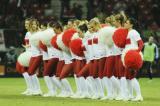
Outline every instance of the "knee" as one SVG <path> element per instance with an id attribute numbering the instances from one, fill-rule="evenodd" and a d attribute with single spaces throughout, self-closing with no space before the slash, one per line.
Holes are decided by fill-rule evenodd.
<path id="1" fill-rule="evenodd" d="M 34 75 L 36 73 L 33 71 L 29 71 L 31 70 L 28 71 L 29 75 Z"/>

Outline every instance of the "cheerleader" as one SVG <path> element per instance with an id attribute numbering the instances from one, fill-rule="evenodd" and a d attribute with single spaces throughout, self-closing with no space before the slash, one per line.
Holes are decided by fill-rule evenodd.
<path id="1" fill-rule="evenodd" d="M 135 30 L 135 28 L 137 25 L 136 20 L 135 20 L 132 18 L 128 18 L 125 23 L 124 26 L 129 31 L 127 37 L 126 42 L 125 49 L 129 48 L 133 49 L 137 49 L 136 50 L 138 53 L 141 52 L 141 51 L 143 47 L 143 42 L 141 38 L 139 33 Z M 129 94 L 128 99 L 134 101 L 143 101 L 143 97 L 142 97 L 139 83 L 136 78 L 136 76 L 137 72 L 140 67 L 137 69 L 138 68 L 134 69 L 135 68 L 131 69 L 126 67 L 125 74 L 125 75 L 127 79 L 129 91 Z M 130 62 L 132 58 L 136 58 L 136 55 L 135 57 L 133 56 L 131 57 L 130 58 Z M 135 91 L 135 95 L 136 94 L 134 98 L 133 93 L 133 91 Z"/>
<path id="2" fill-rule="evenodd" d="M 28 32 L 26 34 L 24 40 L 24 45 L 22 45 L 25 49 L 26 51 L 21 54 L 20 55 L 18 58 L 16 65 L 16 70 L 21 74 L 22 74 L 25 80 L 27 87 L 27 88 L 24 92 L 20 93 L 25 95 L 29 93 L 30 91 L 31 93 L 32 83 L 31 85 L 31 80 L 28 73 L 27 68 L 28 70 L 28 65 L 29 65 L 28 63 L 30 59 L 29 43 L 29 38 L 31 34 L 30 31 L 30 22 L 31 18 L 30 20 L 29 18 L 25 20 L 25 27 Z M 23 56 L 27 58 L 25 58 L 23 60 Z M 23 63 L 24 62 L 26 63 Z"/>
<path id="3" fill-rule="evenodd" d="M 55 34 L 52 28 L 50 27 L 47 28 L 47 23 L 45 23 L 43 24 L 42 22 L 41 27 L 41 38 L 40 36 L 41 41 L 40 41 L 39 45 L 41 49 L 42 53 L 44 66 L 43 75 L 46 85 L 48 89 L 48 92 L 42 96 L 45 97 L 54 96 L 56 95 L 55 88 L 52 82 L 52 76 L 56 68 L 56 67 L 58 60 L 59 59 L 55 58 L 55 54 L 52 54 L 55 52 L 51 52 L 52 48 L 51 49 L 50 44 L 47 43 L 50 42 L 51 37 L 55 35 Z"/>
<path id="4" fill-rule="evenodd" d="M 123 63 L 122 65 L 121 57 L 122 51 L 124 47 L 125 44 L 121 43 L 123 44 L 121 45 L 120 46 L 116 44 L 116 40 L 118 39 L 114 40 L 114 38 L 113 38 L 115 46 L 114 44 L 114 46 L 115 50 L 114 48 L 115 60 L 115 69 L 114 76 L 118 78 L 119 82 L 119 84 L 117 83 L 118 84 L 117 87 L 118 96 L 117 96 L 116 100 L 127 100 L 128 96 L 127 98 L 127 81 L 125 75 L 125 69 Z M 115 19 L 114 23 L 113 23 L 116 28 L 117 28 L 114 34 L 115 35 L 117 35 L 120 39 L 121 37 L 120 33 L 121 34 L 125 36 L 127 35 L 128 31 L 123 28 L 124 23 L 125 19 L 122 14 L 117 14 L 114 19 Z"/>
<path id="5" fill-rule="evenodd" d="M 100 54 L 96 54 L 97 40 L 96 38 L 94 39 L 98 33 L 99 28 L 100 30 L 99 24 L 100 23 L 95 20 L 97 19 L 93 19 L 89 22 L 88 27 L 88 33 L 87 31 L 84 38 L 85 39 L 83 40 L 87 42 L 84 42 L 84 45 L 86 49 L 86 51 L 84 52 L 87 59 L 87 64 L 82 69 L 79 73 L 78 75 L 80 76 L 84 76 L 82 75 L 87 71 L 89 71 L 89 75 L 86 79 L 88 84 L 88 89 L 90 89 L 89 92 L 91 96 L 92 99 L 96 99 L 100 98 L 104 96 L 104 92 L 103 91 L 101 81 L 99 77 L 98 79 L 98 61 L 99 63 L 98 58 L 99 60 L 98 55 Z M 100 49 L 102 50 L 100 47 L 98 50 Z M 101 54 L 99 55 L 104 55 L 102 54 Z M 101 71 L 103 71 L 102 69 Z"/>
<path id="6" fill-rule="evenodd" d="M 72 29 L 67 29 L 62 33 L 60 33 L 57 37 L 57 43 L 59 48 L 61 48 L 63 56 L 63 57 L 65 64 L 64 64 L 61 72 L 60 75 L 59 79 L 61 83 L 64 88 L 64 92 L 62 92 L 57 96 L 62 97 L 69 97 L 73 95 L 73 92 L 69 82 L 66 78 L 73 70 L 73 63 L 71 54 L 69 50 L 69 47 L 70 39 L 76 31 L 74 28 L 70 28 Z"/>
<path id="7" fill-rule="evenodd" d="M 84 82 L 85 82 L 84 85 L 86 82 L 86 90 L 87 90 L 89 95 L 87 96 L 90 98 L 94 95 L 95 91 L 94 93 L 93 82 L 93 77 L 91 76 L 92 70 L 91 66 L 90 68 L 90 63 L 92 55 L 92 53 L 90 50 L 89 52 L 88 43 L 89 45 L 88 40 L 91 39 L 92 35 L 91 31 L 92 33 L 92 31 L 90 27 L 88 26 L 87 25 L 88 30 L 85 34 L 84 32 L 84 36 L 82 40 L 82 46 L 84 54 L 86 60 L 86 64 L 84 66 L 79 72 L 77 76 L 82 78 L 84 77 L 86 78 Z"/>
<path id="8" fill-rule="evenodd" d="M 107 96 L 104 97 L 100 100 L 113 100 L 115 97 L 114 93 L 115 91 L 113 90 L 114 86 L 113 86 L 116 81 L 116 79 L 113 74 L 114 72 L 114 68 L 115 58 L 114 54 L 113 50 L 114 52 L 114 47 L 112 37 L 113 33 L 114 35 L 115 27 L 112 26 L 112 17 L 110 16 L 111 17 L 107 17 L 107 26 L 106 26 L 100 30 L 100 41 L 105 45 L 106 49 L 106 58 L 105 65 L 103 73 L 103 85 L 104 87 L 107 91 Z"/>
<path id="9" fill-rule="evenodd" d="M 40 33 L 38 27 L 39 24 L 37 20 L 36 19 L 32 19 L 31 22 L 31 37 L 29 39 L 31 54 L 32 54 L 29 64 L 28 72 L 31 78 L 33 86 L 32 92 L 27 95 L 41 95 L 42 93 L 40 86 L 40 84 L 37 76 L 36 71 L 40 65 L 42 58 L 41 52 L 39 46 L 38 47 L 39 43 Z"/>
<path id="10" fill-rule="evenodd" d="M 65 90 L 59 78 L 60 78 L 60 76 L 62 69 L 64 65 L 64 60 L 62 52 L 62 50 L 63 49 L 59 48 L 57 41 L 58 43 L 58 38 L 57 40 L 58 36 L 61 36 L 59 35 L 63 34 L 63 28 L 59 22 L 57 22 L 53 25 L 53 29 L 55 33 L 55 36 L 52 37 L 51 42 L 52 47 L 58 52 L 56 52 L 59 62 L 58 60 L 57 66 L 55 71 L 56 71 L 54 76 L 52 76 L 52 80 L 54 84 L 58 89 L 57 90 L 59 89 L 60 90 L 60 94 L 57 94 L 57 96 L 58 96 L 62 97 L 60 96 L 64 95 Z"/>
<path id="11" fill-rule="evenodd" d="M 88 29 L 86 23 L 81 23 L 78 27 L 77 29 L 77 33 L 76 32 L 75 35 L 74 34 L 72 38 L 73 38 L 70 44 L 70 48 L 71 50 L 72 56 L 75 60 L 74 67 L 75 65 L 74 70 L 74 75 L 77 88 L 77 89 L 76 93 L 71 97 L 74 98 L 88 98 L 89 96 L 89 95 L 87 87 L 86 83 L 87 85 L 85 78 L 85 74 L 84 76 L 80 76 L 79 78 L 78 74 L 80 71 L 84 66 L 86 62 L 85 61 L 84 53 L 83 49 L 84 51 L 82 44 L 82 40 L 84 36 L 84 34 Z M 78 37 L 79 37 L 81 38 L 77 38 L 75 40 L 74 36 L 76 36 L 76 35 L 76 33 Z"/>

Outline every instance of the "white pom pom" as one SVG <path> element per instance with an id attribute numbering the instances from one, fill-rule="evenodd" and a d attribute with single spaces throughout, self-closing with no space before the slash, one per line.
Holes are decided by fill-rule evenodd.
<path id="1" fill-rule="evenodd" d="M 26 52 L 21 53 L 19 57 L 18 58 L 18 62 L 23 66 L 28 67 L 29 66 L 29 62 L 31 58 L 32 55 L 31 52 L 26 51 Z"/>
<path id="2" fill-rule="evenodd" d="M 109 47 L 112 47 L 113 46 L 113 42 L 112 37 L 114 33 L 114 32 L 116 29 L 116 28 L 109 26 L 107 26 L 105 27 L 101 29 L 100 28 L 99 35 L 99 39 L 101 43 L 105 44 Z"/>
<path id="3" fill-rule="evenodd" d="M 50 42 L 53 36 L 55 36 L 55 33 L 53 29 L 51 28 L 49 28 L 47 29 L 43 31 L 42 30 L 42 34 L 41 38 L 40 38 L 42 42 L 46 45 L 50 45 Z"/>
<path id="4" fill-rule="evenodd" d="M 64 51 L 69 52 L 69 48 L 65 46 L 62 40 L 63 33 L 62 32 L 59 36 L 58 34 L 57 41 L 56 40 L 58 47 L 62 49 Z"/>

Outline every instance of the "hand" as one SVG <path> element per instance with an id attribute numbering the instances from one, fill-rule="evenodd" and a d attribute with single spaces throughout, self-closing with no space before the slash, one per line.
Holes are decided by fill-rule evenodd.
<path id="1" fill-rule="evenodd" d="M 140 50 L 138 49 L 135 51 L 140 52 Z"/>
<path id="2" fill-rule="evenodd" d="M 23 45 L 22 43 L 22 47 L 27 48 L 30 46 L 28 45 Z"/>
<path id="3" fill-rule="evenodd" d="M 133 75 L 135 74 L 135 70 L 133 69 L 129 69 L 129 70 L 132 76 Z"/>

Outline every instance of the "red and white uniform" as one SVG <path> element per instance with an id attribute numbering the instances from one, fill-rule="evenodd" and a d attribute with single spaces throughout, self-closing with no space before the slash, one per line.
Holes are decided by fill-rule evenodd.
<path id="1" fill-rule="evenodd" d="M 31 34 L 30 32 L 27 32 L 24 39 L 25 45 L 28 45 L 29 43 L 29 38 Z"/>
<path id="2" fill-rule="evenodd" d="M 140 34 L 135 30 L 133 29 L 129 31 L 128 34 L 125 47 L 126 48 L 134 49 L 135 51 L 135 49 L 139 52 L 142 50 L 143 46 L 143 42 L 140 36 Z M 137 73 L 134 73 L 134 75 L 131 74 L 128 69 L 125 69 L 125 75 L 127 79 L 130 79 L 135 78 Z M 136 70 L 135 72 L 137 72 Z"/>
<path id="3" fill-rule="evenodd" d="M 58 61 L 56 69 L 56 77 L 60 77 L 61 72 L 64 64 L 63 54 L 61 50 L 58 46 L 57 43 L 57 39 L 59 35 L 56 35 L 52 38 L 51 43 L 52 47 L 56 50 L 57 54 L 55 55 L 57 56 L 59 61 Z"/>
<path id="4" fill-rule="evenodd" d="M 41 33 L 41 31 L 39 31 L 34 33 L 33 33 L 29 39 L 29 44 L 31 47 L 30 48 L 31 54 L 32 52 L 32 57 L 29 64 L 29 68 L 28 71 L 30 75 L 34 75 L 36 71 L 36 70 L 39 66 L 41 62 L 42 58 L 42 54 L 40 48 L 39 49 L 39 44 L 40 38 L 39 40 Z"/>
<path id="5" fill-rule="evenodd" d="M 30 35 L 32 36 L 29 38 L 29 45 L 32 47 L 30 48 L 32 55 L 32 57 L 36 57 L 42 55 L 41 52 L 40 48 L 39 47 L 39 43 L 40 39 L 38 37 L 40 36 L 41 32 L 40 31 L 36 32 Z"/>
<path id="6" fill-rule="evenodd" d="M 138 41 L 142 40 L 140 36 L 140 34 L 135 30 L 133 29 L 129 31 L 128 34 L 126 42 L 126 44 L 125 48 L 128 48 L 126 47 L 131 46 L 135 48 L 138 48 Z"/>
<path id="7" fill-rule="evenodd" d="M 93 57 L 93 55 L 91 51 L 92 51 L 92 49 L 89 45 L 88 47 L 89 43 L 93 43 L 88 40 L 90 40 L 92 36 L 90 32 L 88 30 L 85 34 L 84 38 L 82 40 L 83 45 L 85 49 L 84 52 L 85 58 L 87 63 L 89 63 L 89 62 Z"/>
<path id="8" fill-rule="evenodd" d="M 26 48 L 26 51 L 30 51 L 30 45 L 29 38 L 30 38 L 32 34 L 29 32 L 27 32 L 25 36 L 24 41 L 25 45 L 28 45 L 28 48 Z"/>
<path id="9" fill-rule="evenodd" d="M 121 48 L 119 47 L 114 44 L 114 48 L 115 62 L 115 69 L 114 76 L 119 78 L 124 77 L 125 73 L 125 69 L 123 64 L 121 60 L 121 56 L 122 54 L 123 48 Z M 118 29 L 120 28 L 116 29 L 116 30 L 120 30 Z"/>
<path id="10" fill-rule="evenodd" d="M 93 39 L 92 43 L 93 41 L 93 47 L 94 59 L 99 59 L 105 57 L 106 55 L 105 45 L 101 42 L 99 40 L 100 33 L 98 32 L 97 32 L 93 33 L 92 37 L 93 35 L 92 41 Z"/>
<path id="11" fill-rule="evenodd" d="M 18 59 L 16 65 L 16 69 L 19 73 L 23 74 L 21 73 L 27 72 L 27 67 L 28 69 L 29 63 L 26 67 L 26 65 L 24 66 L 23 64 L 19 63 Z M 29 32 L 27 32 L 24 39 L 24 43 L 25 45 L 29 45 L 29 37 L 31 37 L 31 33 Z M 22 59 L 24 60 L 22 61 L 29 62 L 31 57 L 29 55 L 27 60 L 27 57 L 26 59 Z M 27 49 L 26 47 L 26 52 L 30 52 L 30 47 L 28 47 Z M 22 53 L 20 54 L 22 54 L 26 53 L 24 52 Z M 32 54 L 30 53 L 29 53 L 30 55 Z M 19 57 L 20 57 L 20 56 L 19 55 Z"/>

